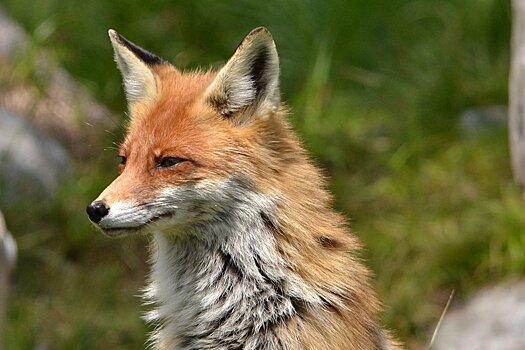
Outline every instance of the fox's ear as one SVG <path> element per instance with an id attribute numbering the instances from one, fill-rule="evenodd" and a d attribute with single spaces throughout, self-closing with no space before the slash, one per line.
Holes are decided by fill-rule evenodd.
<path id="1" fill-rule="evenodd" d="M 130 109 L 136 103 L 155 99 L 157 92 L 155 77 L 152 66 L 164 63 L 165 61 L 159 57 L 139 47 L 122 36 L 115 31 L 111 29 L 108 32 L 114 51 L 115 60 L 123 76 L 124 88 Z"/>
<path id="2" fill-rule="evenodd" d="M 233 55 L 219 72 L 207 90 L 205 97 L 207 103 L 225 117 L 230 117 L 238 113 L 251 116 L 271 110 L 275 111 L 279 105 L 280 100 L 279 83 L 279 60 L 274 42 L 270 33 L 266 28 L 260 27 L 251 31 L 240 44 Z"/>

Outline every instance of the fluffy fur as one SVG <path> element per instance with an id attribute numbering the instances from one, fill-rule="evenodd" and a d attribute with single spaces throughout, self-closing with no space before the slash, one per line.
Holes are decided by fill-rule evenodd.
<path id="1" fill-rule="evenodd" d="M 108 210 L 96 215 L 92 207 L 90 216 L 106 234 L 113 236 L 141 233 L 152 234 L 152 273 L 144 297 L 155 306 L 146 319 L 159 325 L 151 338 L 154 349 L 172 350 L 207 349 L 281 350 L 394 349 L 399 348 L 379 324 L 379 304 L 369 284 L 370 273 L 355 256 L 361 245 L 349 232 L 344 218 L 331 209 L 332 201 L 319 170 L 312 164 L 287 122 L 285 108 L 279 103 L 278 58 L 270 32 L 260 27 L 249 34 L 223 68 L 217 72 L 199 73 L 183 73 L 155 56 L 123 40 L 112 40 L 126 88 L 132 90 L 131 117 L 127 135 L 119 151 L 124 160 L 120 167 L 120 176 L 97 198 Z M 177 160 L 164 167 L 166 157 Z M 145 67 L 150 72 L 138 78 Z"/>

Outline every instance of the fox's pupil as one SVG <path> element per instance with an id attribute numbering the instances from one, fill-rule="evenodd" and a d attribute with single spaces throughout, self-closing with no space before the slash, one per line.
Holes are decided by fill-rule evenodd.
<path id="1" fill-rule="evenodd" d="M 177 157 L 164 157 L 157 165 L 157 167 L 161 168 L 174 166 L 175 165 L 183 161 L 184 161 L 184 159 Z"/>
<path id="2" fill-rule="evenodd" d="M 126 163 L 126 157 L 124 156 L 119 156 L 120 160 L 120 165 L 125 165 Z"/>

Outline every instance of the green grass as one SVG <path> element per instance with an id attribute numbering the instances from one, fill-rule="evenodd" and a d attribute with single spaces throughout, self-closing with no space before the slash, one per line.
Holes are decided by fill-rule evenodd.
<path id="1" fill-rule="evenodd" d="M 366 256 L 377 275 L 376 281 L 381 295 L 387 306 L 385 317 L 387 323 L 399 331 L 403 339 L 422 342 L 427 341 L 451 290 L 456 289 L 456 299 L 461 300 L 485 284 L 508 278 L 517 278 L 524 275 L 525 261 L 523 232 L 525 220 L 521 190 L 512 182 L 505 125 L 488 130 L 473 138 L 458 132 L 442 132 L 422 139 L 408 140 L 398 139 L 389 112 L 372 108 L 368 110 L 353 99 L 334 99 L 322 114 L 331 122 L 320 121 L 314 133 L 307 138 L 307 144 L 317 158 L 332 174 L 331 189 L 336 195 L 336 206 L 350 217 L 353 231 L 363 239 L 367 247 Z"/>
<path id="2" fill-rule="evenodd" d="M 105 238 L 86 221 L 83 207 L 98 194 L 95 185 L 108 181 L 108 175 L 78 165 L 78 170 L 68 182 L 62 184 L 61 191 L 55 200 L 31 204 L 21 203 L 4 209 L 10 228 L 15 234 L 19 248 L 19 263 L 10 300 L 9 317 L 5 332 L 5 349 L 30 349 L 42 344 L 59 349 L 86 349 L 109 348 L 121 349 L 140 348 L 145 339 L 146 328 L 140 318 L 142 312 L 137 290 L 144 284 L 146 251 L 144 241 L 140 239 L 116 241 Z"/>
<path id="3" fill-rule="evenodd" d="M 497 0 L 329 1 L 211 1 L 185 2 L 159 1 L 152 3 L 125 1 L 37 1 L 5 0 L 5 6 L 30 31 L 34 50 L 45 49 L 115 111 L 125 111 L 124 100 L 106 32 L 110 26 L 134 41 L 185 68 L 220 63 L 228 57 L 246 32 L 258 25 L 267 25 L 274 35 L 281 56 L 283 92 L 292 109 L 292 121 L 313 156 L 331 177 L 330 188 L 336 195 L 336 207 L 349 216 L 353 230 L 367 244 L 364 256 L 377 275 L 375 283 L 386 306 L 384 320 L 409 344 L 426 344 L 451 290 L 455 287 L 458 301 L 486 284 L 522 276 L 525 269 L 525 214 L 521 192 L 512 182 L 505 126 L 489 130 L 470 138 L 459 129 L 458 116 L 466 108 L 506 103 L 510 20 L 509 2 Z M 147 330 L 138 316 L 144 310 L 136 296 L 146 273 L 146 242 L 140 239 L 112 240 L 103 237 L 88 224 L 83 209 L 115 175 L 114 154 L 110 150 L 91 160 L 76 160 L 75 173 L 51 203 L 25 203 L 2 209 L 20 245 L 20 256 L 5 335 L 6 349 L 28 349 L 43 343 L 58 349 L 143 348 Z M 35 81 L 45 94 L 45 81 L 35 71 L 39 54 L 26 54 L 16 66 L 16 79 Z"/>

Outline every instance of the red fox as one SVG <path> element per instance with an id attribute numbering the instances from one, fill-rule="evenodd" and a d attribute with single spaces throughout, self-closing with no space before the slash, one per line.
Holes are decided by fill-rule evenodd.
<path id="1" fill-rule="evenodd" d="M 402 347 L 378 324 L 380 305 L 369 283 L 371 273 L 355 255 L 361 246 L 356 237 L 349 233 L 344 218 L 332 209 L 332 196 L 326 191 L 324 178 L 309 158 L 286 119 L 287 109 L 280 101 L 278 55 L 270 32 L 263 27 L 251 30 L 225 65 L 217 71 L 182 72 L 161 58 L 137 46 L 113 30 L 108 30 L 117 64 L 122 74 L 130 118 L 127 134 L 119 149 L 119 175 L 87 209 L 90 220 L 109 236 L 120 237 L 138 233 L 152 235 L 152 270 L 144 297 L 156 307 L 145 318 L 159 325 L 150 337 L 154 348 L 176 350 L 190 349 L 299 350 L 398 349 Z"/>

